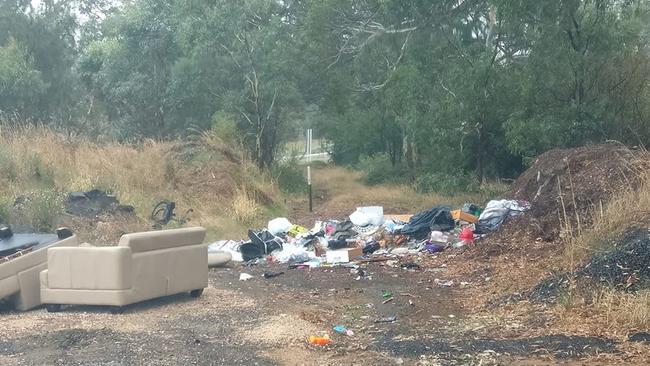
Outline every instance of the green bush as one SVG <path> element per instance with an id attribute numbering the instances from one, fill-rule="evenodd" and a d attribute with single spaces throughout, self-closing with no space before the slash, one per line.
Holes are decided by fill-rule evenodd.
<path id="1" fill-rule="evenodd" d="M 26 215 L 31 225 L 36 231 L 43 232 L 52 232 L 56 227 L 58 218 L 62 210 L 63 200 L 61 195 L 54 191 L 39 191 L 33 193 L 26 208 Z"/>
<path id="2" fill-rule="evenodd" d="M 361 156 L 357 165 L 358 168 L 364 173 L 363 178 L 364 183 L 369 185 L 386 184 L 396 184 L 407 183 L 409 175 L 408 170 L 403 164 L 399 164 L 393 165 L 390 160 L 389 156 L 386 154 L 376 154 L 371 156 Z"/>
<path id="3" fill-rule="evenodd" d="M 448 195 L 452 195 L 465 192 L 478 192 L 480 189 L 480 185 L 478 180 L 473 175 L 461 173 L 453 174 L 436 172 L 434 173 L 426 173 L 419 175 L 416 179 L 416 190 L 423 193 L 434 192 Z"/>
<path id="4" fill-rule="evenodd" d="M 237 127 L 236 118 L 229 114 L 222 111 L 218 111 L 213 114 L 212 119 L 211 130 L 221 139 L 226 142 L 233 143 L 238 142 L 240 133 Z"/>
<path id="5" fill-rule="evenodd" d="M 286 193 L 303 193 L 307 191 L 307 180 L 304 172 L 307 168 L 300 166 L 296 160 L 290 160 L 288 161 L 279 163 L 274 166 L 272 170 L 273 176 L 277 182 L 281 190 Z"/>

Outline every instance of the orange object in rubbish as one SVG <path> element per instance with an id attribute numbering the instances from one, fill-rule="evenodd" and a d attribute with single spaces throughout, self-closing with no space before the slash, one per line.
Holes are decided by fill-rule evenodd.
<path id="1" fill-rule="evenodd" d="M 309 339 L 309 343 L 315 345 L 319 345 L 324 346 L 329 344 L 330 342 L 330 338 L 327 336 L 319 337 L 321 336 L 310 336 Z"/>
<path id="2" fill-rule="evenodd" d="M 451 211 L 452 217 L 455 220 L 459 220 L 467 222 L 473 224 L 477 223 L 479 218 L 478 217 L 460 210 L 453 210 L 455 211 Z"/>
<path id="3" fill-rule="evenodd" d="M 469 243 L 472 243 L 474 240 L 474 234 L 472 230 L 468 227 L 467 227 L 463 229 L 459 237 L 462 241 Z"/>

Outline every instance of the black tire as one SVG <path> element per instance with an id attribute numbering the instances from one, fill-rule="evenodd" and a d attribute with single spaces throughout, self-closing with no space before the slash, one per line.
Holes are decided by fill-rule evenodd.
<path id="1" fill-rule="evenodd" d="M 191 291 L 190 294 L 191 297 L 197 298 L 201 296 L 204 290 L 205 289 L 196 289 Z"/>
<path id="2" fill-rule="evenodd" d="M 62 305 L 58 304 L 47 304 L 45 305 L 47 312 L 55 313 L 53 312 L 60 312 L 62 309 Z"/>

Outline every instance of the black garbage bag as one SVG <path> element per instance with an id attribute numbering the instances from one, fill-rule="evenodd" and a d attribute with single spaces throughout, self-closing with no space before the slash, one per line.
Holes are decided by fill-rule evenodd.
<path id="1" fill-rule="evenodd" d="M 347 247 L 347 241 L 344 239 L 340 240 L 329 240 L 328 243 L 328 249 L 332 249 L 333 250 L 345 248 Z"/>
<path id="2" fill-rule="evenodd" d="M 455 223 L 451 214 L 449 206 L 441 205 L 437 205 L 429 210 L 421 212 L 411 217 L 409 221 L 399 232 L 399 234 L 406 235 L 419 240 L 427 237 L 431 231 L 450 231 L 455 227 Z"/>
<path id="3" fill-rule="evenodd" d="M 246 261 L 262 257 L 276 250 L 282 250 L 283 246 L 283 243 L 281 239 L 274 236 L 266 230 L 256 232 L 252 230 L 248 230 L 248 235 L 251 241 L 240 245 L 240 250 L 243 260 Z"/>

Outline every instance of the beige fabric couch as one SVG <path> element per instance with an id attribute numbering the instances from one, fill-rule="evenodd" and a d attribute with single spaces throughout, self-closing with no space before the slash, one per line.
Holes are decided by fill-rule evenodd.
<path id="1" fill-rule="evenodd" d="M 121 237 L 117 247 L 95 247 L 82 245 L 76 248 L 53 248 L 48 251 L 47 269 L 40 273 L 41 299 L 50 311 L 59 311 L 61 304 L 96 305 L 105 305 L 118 307 L 154 298 L 186 292 L 190 292 L 194 296 L 200 296 L 208 281 L 207 245 L 202 244 L 205 236 L 205 229 L 198 227 L 127 234 Z"/>
<path id="2" fill-rule="evenodd" d="M 37 307 L 41 305 L 39 278 L 39 273 L 47 268 L 47 252 L 49 248 L 75 247 L 78 246 L 78 238 L 74 235 L 70 237 L 59 241 L 47 246 L 28 253 L 22 256 L 0 264 L 0 299 L 8 298 L 18 310 L 24 311 Z"/>

